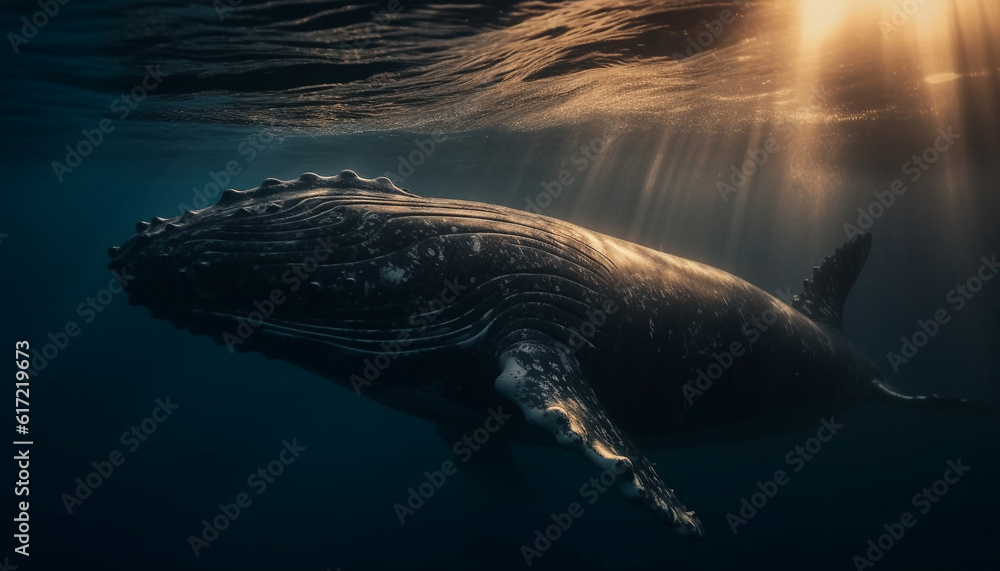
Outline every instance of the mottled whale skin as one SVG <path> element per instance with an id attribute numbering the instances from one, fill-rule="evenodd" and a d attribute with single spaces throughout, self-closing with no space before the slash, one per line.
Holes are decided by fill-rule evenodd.
<path id="1" fill-rule="evenodd" d="M 800 429 L 869 399 L 947 408 L 983 408 L 959 399 L 902 396 L 885 387 L 880 371 L 840 333 L 843 302 L 867 256 L 871 236 L 856 237 L 818 268 L 792 306 L 724 271 L 581 228 L 556 219 L 490 204 L 419 197 L 382 178 L 370 180 L 346 170 L 332 178 L 309 173 L 290 181 L 269 180 L 249 191 L 227 190 L 216 205 L 172 219 L 138 223 L 136 236 L 110 251 L 111 267 L 134 276 L 128 287 L 130 302 L 150 307 L 153 314 L 240 351 L 256 351 L 294 363 L 395 408 L 449 426 L 480 426 L 490 407 L 517 405 L 520 411 L 504 436 L 557 443 L 579 451 L 600 467 L 618 470 L 621 491 L 668 521 L 679 533 L 702 535 L 702 524 L 674 495 L 635 445 L 664 445 L 690 438 L 720 441 Z M 693 383 L 704 370 L 715 376 L 710 385 Z M 732 356 L 733 342 L 741 343 L 743 354 Z"/>

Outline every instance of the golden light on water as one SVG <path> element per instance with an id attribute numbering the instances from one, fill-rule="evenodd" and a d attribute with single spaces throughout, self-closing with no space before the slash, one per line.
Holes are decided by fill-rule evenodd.
<path id="1" fill-rule="evenodd" d="M 982 148 L 969 132 L 916 181 L 902 171 L 906 162 L 935 143 L 940 130 L 970 128 L 1000 121 L 995 105 L 1000 69 L 1000 47 L 992 37 L 993 23 L 1000 22 L 1000 2 L 981 0 L 798 0 L 789 3 L 761 6 L 748 13 L 768 34 L 748 37 L 736 47 L 720 50 L 696 63 L 706 70 L 699 76 L 701 92 L 723 91 L 741 81 L 740 97 L 728 99 L 726 112 L 718 115 L 720 124 L 738 116 L 760 118 L 734 131 L 705 152 L 718 154 L 720 147 L 737 167 L 784 126 L 792 125 L 795 134 L 759 168 L 749 187 L 729 195 L 723 211 L 730 218 L 726 256 L 738 260 L 744 236 L 762 232 L 759 221 L 772 219 L 774 215 L 759 211 L 761 201 L 792 214 L 780 222 L 804 227 L 784 232 L 807 232 L 818 225 L 842 226 L 845 200 L 858 185 L 881 191 L 898 178 L 917 189 L 925 206 L 932 205 L 952 230 L 953 248 L 960 249 L 966 235 L 976 232 L 961 221 L 969 220 L 975 181 L 973 159 Z M 713 173 L 725 180 L 729 162 Z M 649 163 L 661 168 L 670 162 L 660 160 Z M 692 174 L 673 171 L 674 178 Z M 657 185 L 672 184 L 659 177 Z M 673 184 L 685 185 L 683 177 Z"/>
<path id="2" fill-rule="evenodd" d="M 933 144 L 940 128 L 971 129 L 919 182 L 923 200 L 938 213 L 952 213 L 954 234 L 966 228 L 971 171 L 968 155 L 985 148 L 973 142 L 975 126 L 998 124 L 995 100 L 1000 89 L 996 22 L 1000 22 L 1000 3 L 996 0 L 777 0 L 765 2 L 634 2 L 624 11 L 620 0 L 581 0 L 557 3 L 527 3 L 511 25 L 467 35 L 440 35 L 441 53 L 423 59 L 384 90 L 361 89 L 361 93 L 407 95 L 391 101 L 372 100 L 373 120 L 387 119 L 386 128 L 459 133 L 498 126 L 525 133 L 564 128 L 566 134 L 547 145 L 534 144 L 519 174 L 536 193 L 540 186 L 528 172 L 538 153 L 565 158 L 610 126 L 621 136 L 580 172 L 568 161 L 575 182 L 549 213 L 602 225 L 642 243 L 704 243 L 726 235 L 726 257 L 737 259 L 749 236 L 774 235 L 774 257 L 783 255 L 779 237 L 839 229 L 859 204 L 903 175 L 903 163 Z M 523 187 L 511 184 L 511 203 L 523 203 Z M 740 186 L 720 197 L 719 184 Z M 759 154 L 775 138 L 778 150 Z M 744 170 L 748 184 L 731 183 Z M 496 165 L 508 159 L 494 154 Z M 752 156 L 760 159 L 742 170 Z"/>
<path id="3" fill-rule="evenodd" d="M 802 0 L 801 9 L 801 28 L 802 44 L 812 46 L 819 44 L 828 36 L 838 28 L 842 21 L 849 4 L 852 4 L 854 0 Z"/>

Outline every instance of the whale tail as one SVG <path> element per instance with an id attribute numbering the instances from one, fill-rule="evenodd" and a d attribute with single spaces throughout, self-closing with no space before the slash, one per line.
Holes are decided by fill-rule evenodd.
<path id="1" fill-rule="evenodd" d="M 982 414 L 996 414 L 996 409 L 987 402 L 954 397 L 942 397 L 935 394 L 925 395 L 905 395 L 897 392 L 879 380 L 874 378 L 872 382 L 873 401 L 886 403 L 942 411 L 961 411 Z"/>

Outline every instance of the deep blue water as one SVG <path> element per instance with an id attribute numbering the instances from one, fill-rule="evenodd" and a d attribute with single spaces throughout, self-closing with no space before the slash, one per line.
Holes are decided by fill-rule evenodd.
<path id="1" fill-rule="evenodd" d="M 844 227 L 900 178 L 908 187 L 870 226 L 875 246 L 845 308 L 845 331 L 902 392 L 962 396 L 999 404 L 1000 279 L 986 282 L 959 308 L 952 291 L 1000 254 L 997 96 L 1000 89 L 997 7 L 987 1 L 926 6 L 885 35 L 878 19 L 892 19 L 892 5 L 827 13 L 816 2 L 694 3 L 537 2 L 463 6 L 403 2 L 387 24 L 374 19 L 389 3 L 244 2 L 219 18 L 210 2 L 68 3 L 19 51 L 3 45 L 4 207 L 0 212 L 4 344 L 28 339 L 34 356 L 53 345 L 30 387 L 30 498 L 8 495 L 3 513 L 17 517 L 16 501 L 30 500 L 30 558 L 15 553 L 14 523 L 8 520 L 0 560 L 24 569 L 521 569 L 521 547 L 569 505 L 596 471 L 572 452 L 513 444 L 517 464 L 532 489 L 530 496 L 501 492 L 462 469 L 401 526 L 392 508 L 453 454 L 431 424 L 384 407 L 286 363 L 237 353 L 153 319 L 118 293 L 87 307 L 109 284 L 106 249 L 132 236 L 135 221 L 177 215 L 233 161 L 239 169 L 226 185 L 242 189 L 312 171 L 330 175 L 348 167 L 369 178 L 385 174 L 420 195 L 471 199 L 523 208 L 567 169 L 574 179 L 543 213 L 729 271 L 771 292 L 797 287 L 847 236 Z M 531 567 L 542 569 L 854 569 L 852 559 L 909 510 L 917 521 L 874 567 L 883 570 L 995 569 L 1000 560 L 1000 447 L 998 418 L 864 405 L 836 420 L 845 427 L 796 473 L 784 457 L 817 430 L 723 445 L 648 451 L 662 477 L 706 524 L 704 541 L 681 538 L 612 491 L 601 496 Z M 197 557 L 187 539 L 244 491 L 253 502 Z M 790 479 L 734 536 L 725 517 L 782 468 Z M 894 371 L 887 357 L 941 308 L 951 318 L 910 361 Z M 782 142 L 744 186 L 723 198 L 718 185 L 770 136 Z M 125 460 L 70 514 L 63 498 L 116 450 Z M 958 460 L 972 468 L 924 514 L 911 501 Z M 167 398 L 179 407 L 135 450 L 120 437 Z M 71 173 L 52 166 L 107 118 L 114 127 Z M 306 447 L 260 495 L 248 476 L 279 458 L 285 441 Z M 737 17 L 695 57 L 673 61 L 706 26 L 728 8 Z M 142 82 L 151 64 L 166 75 L 126 117 L 116 100 Z M 913 181 L 912 155 L 925 153 L 948 128 L 960 135 Z M 17 33 L 38 4 L 5 3 L 2 31 Z M 576 151 L 604 135 L 608 143 L 584 164 Z M 80 332 L 60 349 L 51 340 L 72 321 Z M 436 138 L 412 173 L 399 163 Z M 13 492 L 17 460 L 9 460 L 2 478 Z"/>

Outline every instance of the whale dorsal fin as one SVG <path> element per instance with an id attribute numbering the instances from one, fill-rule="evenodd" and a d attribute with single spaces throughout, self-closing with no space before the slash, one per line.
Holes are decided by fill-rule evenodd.
<path id="1" fill-rule="evenodd" d="M 827 324 L 842 332 L 842 315 L 844 304 L 851 287 L 855 282 L 868 257 L 871 245 L 871 234 L 864 233 L 855 237 L 836 250 L 832 256 L 826 257 L 822 265 L 814 268 L 813 276 L 803 281 L 804 291 L 793 298 L 792 306 L 816 322 Z"/>

